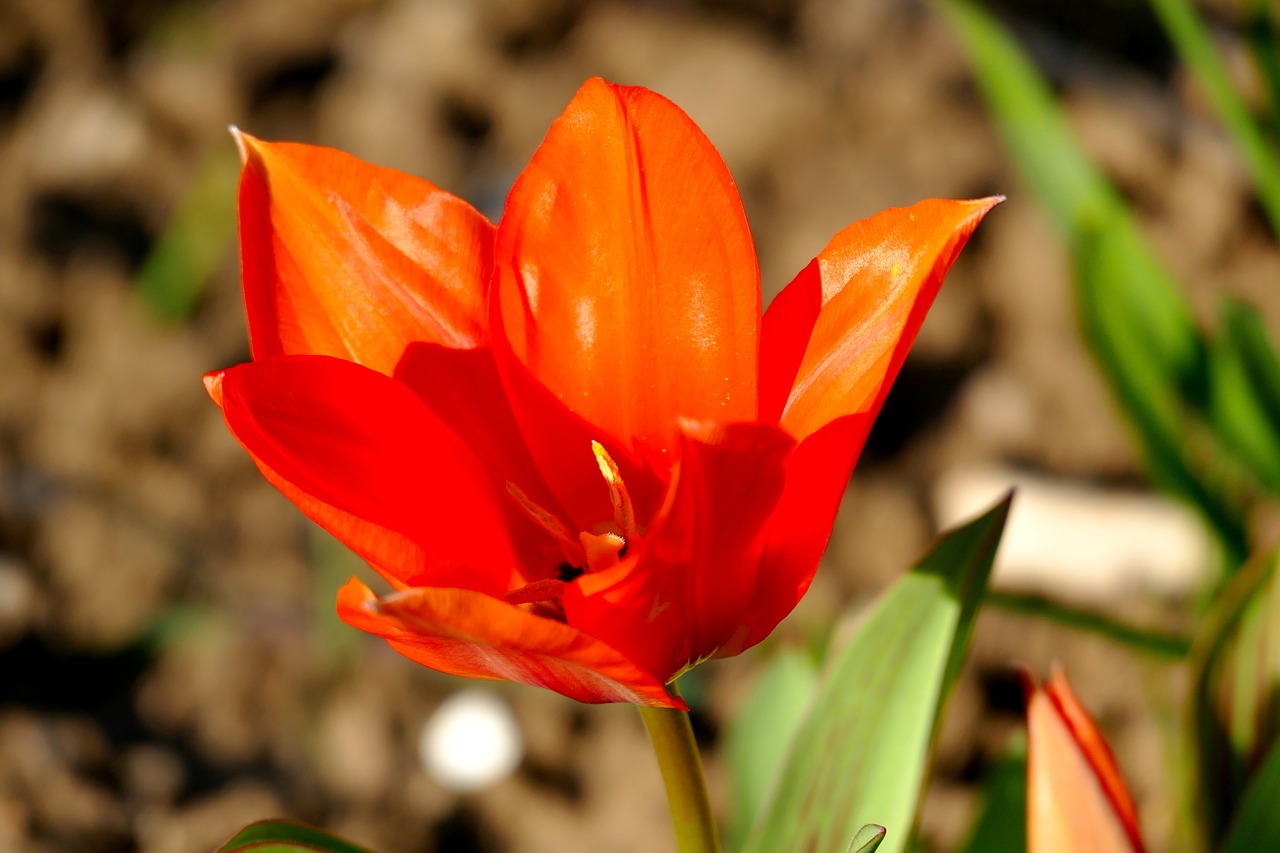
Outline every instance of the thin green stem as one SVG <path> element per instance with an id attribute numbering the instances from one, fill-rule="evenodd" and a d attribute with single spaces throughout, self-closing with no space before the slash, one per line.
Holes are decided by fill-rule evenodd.
<path id="1" fill-rule="evenodd" d="M 1186 637 L 1144 629 L 1125 624 L 1095 612 L 1076 608 L 1038 596 L 1003 592 L 987 592 L 985 603 L 1007 611 L 1041 616 L 1064 625 L 1093 633 L 1157 657 L 1175 660 L 1184 660 L 1190 652 L 1190 642 Z"/>
<path id="2" fill-rule="evenodd" d="M 687 712 L 675 709 L 639 706 L 639 710 L 652 742 L 666 788 L 678 849 L 682 853 L 721 853 L 717 829 L 707 793 L 700 757 Z M 675 697 L 679 695 L 673 683 L 669 688 Z"/>

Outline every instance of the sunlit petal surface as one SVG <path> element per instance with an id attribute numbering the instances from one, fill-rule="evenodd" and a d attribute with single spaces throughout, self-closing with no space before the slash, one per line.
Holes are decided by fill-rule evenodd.
<path id="1" fill-rule="evenodd" d="M 353 579 L 339 595 L 341 617 L 424 665 L 449 673 L 542 686 L 581 701 L 679 705 L 663 685 L 707 657 L 735 654 L 763 639 L 794 607 L 811 582 L 860 449 L 939 286 L 973 229 L 998 200 L 926 202 L 875 216 L 842 230 L 762 315 L 757 260 L 736 186 L 712 144 L 680 108 L 653 92 L 592 79 L 579 90 L 516 182 L 496 228 L 460 199 L 423 181 L 326 149 L 239 137 L 245 156 L 240 199 L 241 248 L 253 363 L 210 374 L 206 381 L 231 430 L 270 482 L 375 568 L 392 588 L 382 595 Z"/>

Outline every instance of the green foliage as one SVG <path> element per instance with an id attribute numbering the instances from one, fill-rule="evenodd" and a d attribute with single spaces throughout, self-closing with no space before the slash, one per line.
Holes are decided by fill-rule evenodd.
<path id="1" fill-rule="evenodd" d="M 728 764 L 733 807 L 728 836 L 728 849 L 740 849 L 783 764 L 789 744 L 804 715 L 817 679 L 816 665 L 805 655 L 793 650 L 785 650 L 772 657 L 745 704 L 738 709 L 727 731 L 725 750 Z"/>
<path id="2" fill-rule="evenodd" d="M 863 826 L 855 835 L 847 849 L 847 853 L 873 853 L 877 851 L 885 837 L 887 832 L 885 827 L 873 824 Z"/>
<path id="3" fill-rule="evenodd" d="M 1253 307 L 1231 300 L 1224 300 L 1221 306 L 1219 332 L 1209 353 L 1210 379 L 1208 416 L 1216 433 L 1258 485 L 1280 496 L 1280 359 L 1270 341 L 1263 320 Z"/>
<path id="4" fill-rule="evenodd" d="M 1007 611 L 1041 617 L 1061 625 L 1096 635 L 1153 657 L 1175 660 L 1185 659 L 1190 651 L 1190 641 L 1185 637 L 1143 627 L 1138 627 L 1121 622 L 1101 613 L 1057 601 L 1035 594 L 990 590 L 983 604 Z"/>
<path id="5" fill-rule="evenodd" d="M 1198 331 L 1187 302 L 1148 245 L 1123 199 L 1080 149 L 1053 92 L 1012 37 L 990 15 L 966 0 L 942 3 L 971 58 L 980 85 L 1012 155 L 1029 186 L 1045 206 L 1072 251 L 1081 327 L 1106 379 L 1139 438 L 1150 477 L 1158 485 L 1196 507 L 1221 542 L 1228 570 L 1239 568 L 1251 550 L 1246 520 L 1260 493 L 1280 496 L 1280 359 L 1259 314 L 1247 305 L 1225 300 L 1213 338 Z M 1224 851 L 1280 849 L 1280 823 L 1273 806 L 1280 794 L 1280 764 L 1275 745 L 1280 727 L 1280 633 L 1271 627 L 1280 615 L 1280 583 L 1276 579 L 1280 550 L 1257 557 L 1219 591 L 1197 633 L 1192 653 L 1194 686 L 1192 714 L 1206 842 Z M 1280 152 L 1273 134 L 1280 125 L 1280 54 L 1271 0 L 1248 0 L 1249 40 L 1273 113 L 1269 122 L 1251 115 L 1191 0 L 1151 0 L 1152 6 L 1184 62 L 1197 79 L 1241 153 L 1273 230 L 1280 236 Z M 1135 639 L 1124 626 L 1116 638 Z M 990 849 L 984 840 L 968 849 Z"/>
<path id="6" fill-rule="evenodd" d="M 925 777 L 926 762 L 943 706 L 965 655 L 971 630 L 1009 510 L 1010 497 L 979 518 L 943 536 L 912 572 L 897 582 L 860 622 L 849 642 L 831 656 L 769 802 L 746 845 L 747 851 L 840 851 L 869 823 L 889 827 L 880 849 L 886 853 L 899 853 L 906 847 Z"/>
<path id="7" fill-rule="evenodd" d="M 1280 30 L 1277 26 L 1274 0 L 1246 0 L 1246 33 L 1251 52 L 1266 87 L 1270 111 L 1270 122 L 1264 122 L 1264 129 L 1268 126 L 1273 136 L 1280 131 Z"/>
<path id="8" fill-rule="evenodd" d="M 1069 243 L 1075 267 L 1079 313 L 1083 331 L 1113 392 L 1139 435 L 1149 474 L 1158 485 L 1194 505 L 1216 533 L 1233 570 L 1249 552 L 1234 466 L 1228 462 L 1200 415 L 1208 391 L 1208 345 L 1198 331 L 1186 301 L 1151 250 L 1121 197 L 1081 150 L 1049 86 L 1011 36 L 994 19 L 971 3 L 954 0 L 944 5 L 973 62 L 975 74 L 1017 165 Z"/>
<path id="9" fill-rule="evenodd" d="M 1252 853 L 1280 849 L 1280 809 L 1276 808 L 1280 800 L 1280 745 L 1272 747 L 1265 761 L 1256 773 L 1244 793 L 1243 800 L 1234 817 L 1225 840 L 1218 849 L 1220 853 Z"/>
<path id="10" fill-rule="evenodd" d="M 1193 676 L 1193 721 L 1205 831 L 1210 841 L 1220 840 L 1253 783 L 1251 779 L 1274 749 L 1280 729 L 1280 613 L 1280 546 L 1256 558 L 1225 588 L 1203 622 L 1194 655 Z"/>
<path id="11" fill-rule="evenodd" d="M 158 317 L 169 322 L 181 321 L 193 312 L 208 280 L 228 248 L 235 221 L 235 188 L 240 165 L 234 146 L 228 143 L 205 158 L 177 210 L 143 263 L 136 280 L 138 292 Z"/>
<path id="12" fill-rule="evenodd" d="M 304 824 L 282 820 L 267 820 L 248 825 L 216 852 L 219 853 L 239 853 L 244 850 L 256 853 L 338 853 L 370 853 L 366 849 Z"/>
<path id="13" fill-rule="evenodd" d="M 982 807 L 968 840 L 961 849 L 965 853 L 1026 853 L 1026 786 L 1027 772 L 1025 744 L 1020 744 L 1009 755 L 989 770 L 985 781 Z"/>
<path id="14" fill-rule="evenodd" d="M 1214 45 L 1210 34 L 1190 0 L 1148 0 L 1181 57 L 1203 88 L 1224 126 L 1235 141 L 1253 181 L 1258 197 L 1276 235 L 1280 238 L 1280 157 L 1234 86 L 1226 66 Z M 1274 29 L 1269 44 L 1263 28 L 1260 41 L 1255 35 L 1255 51 L 1261 46 L 1264 73 L 1273 72 L 1266 63 L 1274 60 Z"/>

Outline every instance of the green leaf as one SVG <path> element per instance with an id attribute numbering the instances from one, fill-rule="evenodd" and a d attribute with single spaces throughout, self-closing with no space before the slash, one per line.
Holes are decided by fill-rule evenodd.
<path id="1" fill-rule="evenodd" d="M 1246 0 L 1246 12 L 1245 33 L 1252 53 L 1266 87 L 1271 116 L 1271 129 L 1273 133 L 1280 129 L 1280 30 L 1276 23 L 1276 14 L 1272 6 L 1274 0 Z"/>
<path id="2" fill-rule="evenodd" d="M 726 759 L 728 763 L 733 807 L 728 837 L 730 850 L 740 849 L 778 774 L 795 731 L 802 720 L 817 679 L 816 666 L 808 656 L 794 650 L 785 650 L 775 655 L 763 672 L 746 702 L 734 716 L 726 735 Z"/>
<path id="3" fill-rule="evenodd" d="M 1280 495 L 1280 361 L 1271 342 L 1263 319 L 1251 306 L 1232 300 L 1222 302 L 1219 333 L 1210 352 L 1210 391 L 1208 416 L 1224 446 L 1233 452 L 1256 481 L 1274 494 Z"/>
<path id="4" fill-rule="evenodd" d="M 1233 83 L 1226 65 L 1214 45 L 1210 32 L 1189 0 L 1150 0 L 1150 4 L 1181 57 L 1196 77 L 1223 124 L 1236 143 L 1254 183 L 1258 198 L 1276 236 L 1280 238 L 1280 159 Z"/>
<path id="5" fill-rule="evenodd" d="M 1186 659 L 1190 650 L 1190 641 L 1184 636 L 1128 624 L 1098 612 L 1048 598 L 1038 594 L 1001 591 L 989 591 L 983 605 L 1017 613 L 1027 614 L 1078 630 L 1094 634 L 1137 651 L 1156 657 L 1174 660 Z"/>
<path id="6" fill-rule="evenodd" d="M 885 827 L 874 824 L 869 824 L 863 826 L 854 836 L 847 849 L 846 853 L 873 853 L 877 851 L 885 837 L 887 831 Z"/>
<path id="7" fill-rule="evenodd" d="M 1192 716 L 1206 832 L 1211 842 L 1221 837 L 1252 783 L 1251 776 L 1280 740 L 1280 608 L 1280 546 L 1253 559 L 1222 591 L 1202 622 L 1192 659 L 1193 695 Z"/>
<path id="8" fill-rule="evenodd" d="M 1120 195 L 1081 150 L 1051 90 L 1014 38 L 990 15 L 966 0 L 945 0 L 941 2 L 971 59 L 976 78 L 1021 174 L 1044 205 L 1070 246 L 1076 273 L 1078 307 L 1082 329 L 1113 393 L 1139 435 L 1147 469 L 1154 482 L 1195 506 L 1218 535 L 1232 569 L 1248 554 L 1242 509 L 1233 502 L 1228 464 L 1205 424 L 1195 415 L 1206 393 L 1206 346 L 1186 301 L 1147 244 Z"/>
<path id="9" fill-rule="evenodd" d="M 284 820 L 268 820 L 249 824 L 216 853 L 235 853 L 239 851 L 251 851 L 255 853 L 298 853 L 302 851 L 325 853 L 370 853 L 367 849 L 328 834 L 315 828 L 296 822 Z"/>
<path id="10" fill-rule="evenodd" d="M 234 230 L 236 187 L 240 164 L 233 145 L 225 144 L 205 158 L 173 216 L 144 261 L 136 280 L 137 291 L 162 320 L 175 322 L 190 315 L 216 266 L 226 253 Z"/>
<path id="11" fill-rule="evenodd" d="M 1280 744 L 1274 746 L 1245 791 L 1243 800 L 1233 819 L 1226 839 L 1219 849 L 1219 853 L 1257 853 L 1261 851 L 1280 850 L 1280 809 L 1276 808 L 1280 800 Z"/>
<path id="12" fill-rule="evenodd" d="M 778 782 L 744 849 L 757 853 L 785 851 L 841 851 L 864 825 L 875 823 L 891 828 L 880 848 L 884 853 L 899 853 L 906 847 L 924 780 L 926 763 L 943 705 L 963 661 L 974 620 L 1009 509 L 1011 496 L 977 519 L 943 536 L 912 572 L 898 581 L 862 619 L 846 646 L 831 655 Z"/>
<path id="13" fill-rule="evenodd" d="M 982 807 L 967 842 L 961 849 L 964 853 L 1026 853 L 1026 797 L 1027 773 L 1025 743 L 1022 744 L 988 772 L 984 783 Z"/>

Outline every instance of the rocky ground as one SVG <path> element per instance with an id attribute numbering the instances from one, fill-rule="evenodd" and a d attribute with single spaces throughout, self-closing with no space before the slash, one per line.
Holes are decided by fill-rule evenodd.
<path id="1" fill-rule="evenodd" d="M 230 123 L 266 138 L 322 142 L 428 178 L 497 215 L 507 187 L 577 87 L 590 74 L 655 88 L 683 106 L 718 146 L 742 189 L 770 296 L 850 220 L 928 196 L 1010 195 L 978 232 L 943 292 L 864 455 L 815 589 L 779 634 L 803 640 L 892 580 L 923 550 L 938 524 L 937 488 L 948 476 L 984 466 L 1133 497 L 1143 490 L 1130 439 L 1076 333 L 1065 250 L 1012 170 L 945 22 L 926 4 L 909 0 L 675 0 L 627 3 L 580 0 L 237 0 L 149 3 L 136 0 L 0 0 L 0 851 L 207 851 L 249 820 L 282 813 L 324 825 L 383 851 L 663 850 L 671 845 L 661 786 L 637 717 L 629 707 L 586 707 L 527 688 L 501 688 L 524 732 L 526 757 L 513 775 L 483 793 L 456 795 L 426 776 L 416 754 L 422 723 L 461 682 L 421 670 L 337 622 L 330 609 L 337 583 L 360 568 L 263 481 L 227 432 L 199 382 L 201 373 L 248 358 L 232 235 L 220 218 L 235 184 Z M 1280 329 L 1280 251 L 1269 241 L 1238 157 L 1173 59 L 1142 2 L 1046 3 L 1016 22 L 1054 80 L 1086 145 L 1133 201 L 1151 238 L 1207 318 L 1220 293 L 1252 297 Z M 963 837 L 975 803 L 975 782 L 1018 725 L 1021 701 L 1008 664 L 1015 658 L 1039 670 L 1062 658 L 1112 734 L 1154 840 L 1166 832 L 1172 811 L 1161 728 L 1181 673 L 1093 638 L 996 611 L 979 622 L 972 664 L 952 706 L 924 816 L 925 839 L 943 851 Z M 213 239 L 207 280 L 182 319 L 161 318 L 135 280 L 196 180 L 207 182 Z M 727 794 L 718 738 L 760 661 L 753 655 L 703 667 L 698 719 L 716 799 Z M 1090 602 L 1137 621 L 1179 628 L 1187 589 L 1156 575 Z M 1231 3 L 1216 9 L 1230 36 Z"/>

